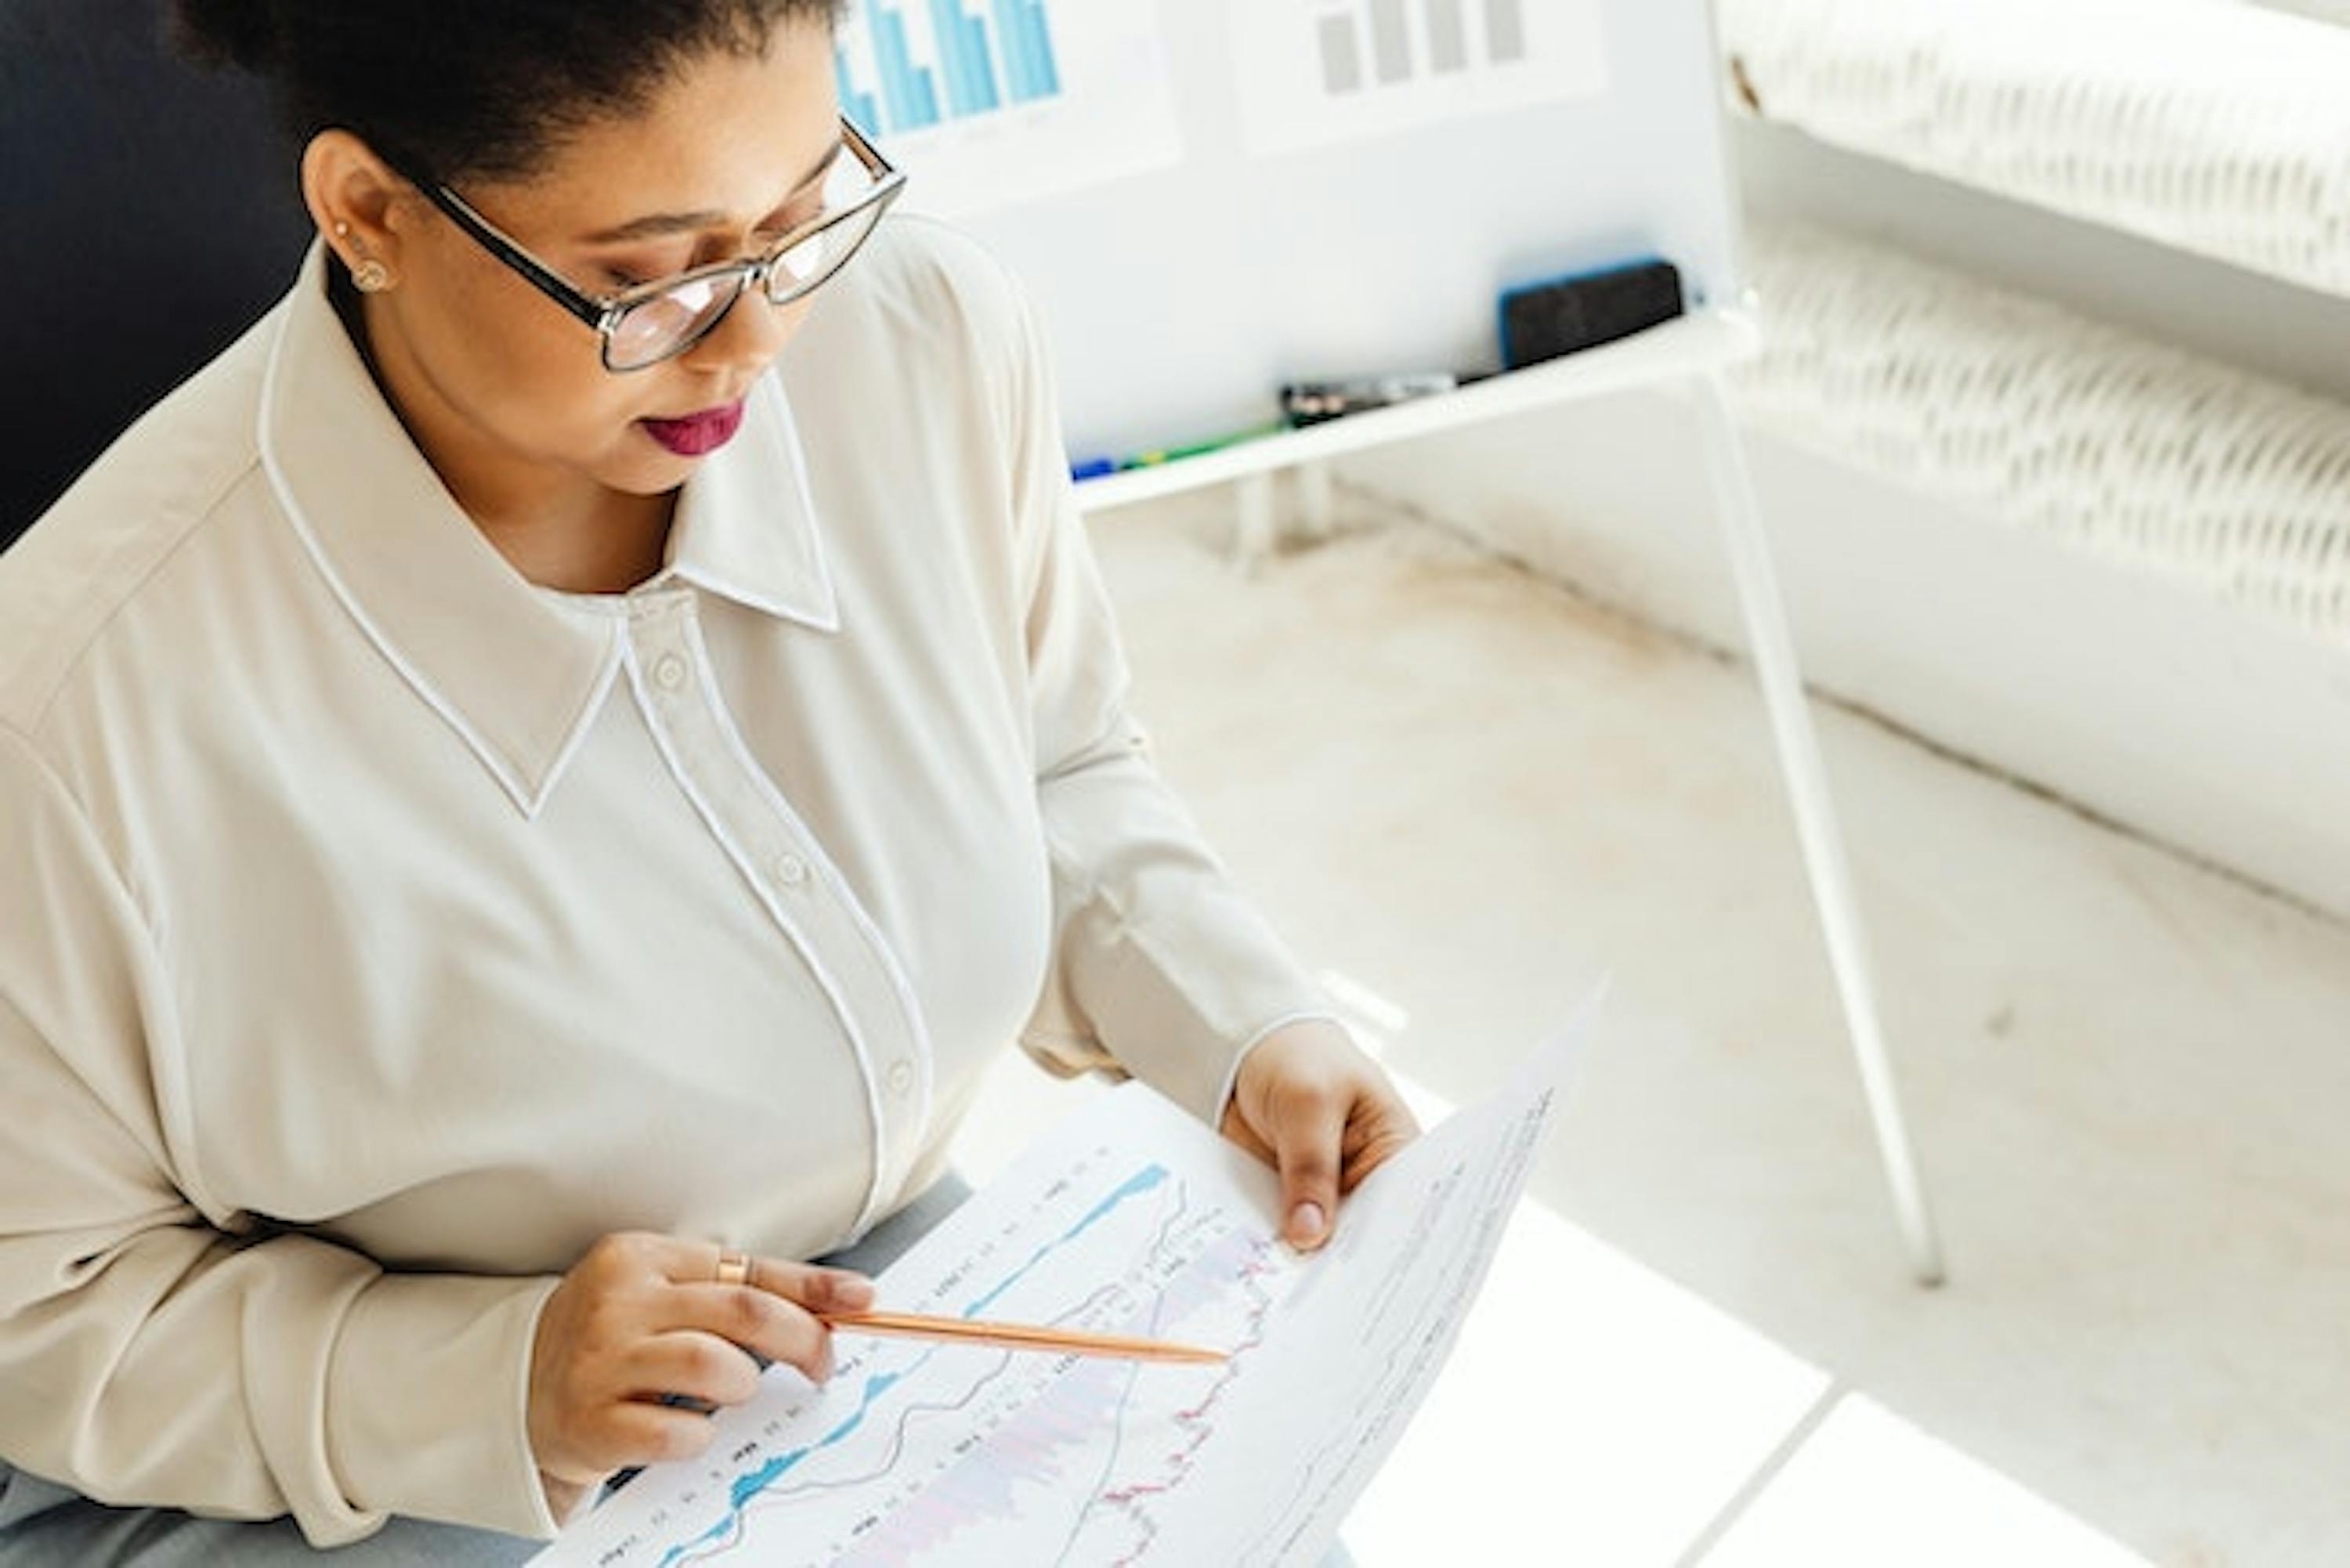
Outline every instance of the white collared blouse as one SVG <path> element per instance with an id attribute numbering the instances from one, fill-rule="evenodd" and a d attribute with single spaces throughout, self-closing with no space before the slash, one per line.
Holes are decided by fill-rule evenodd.
<path id="1" fill-rule="evenodd" d="M 1006 272 L 966 238 L 927 220 L 893 215 L 754 393 L 743 431 L 684 487 L 661 572 L 624 597 L 580 605 L 526 583 L 457 508 L 380 395 L 328 298 L 318 249 L 281 306 L 131 430 L 0 563 L 0 1458 L 106 1501 L 296 1520 L 315 1542 L 354 1540 L 394 1512 L 551 1534 L 525 1429 L 528 1345 L 553 1281 L 601 1233 L 637 1227 L 800 1256 L 847 1242 L 926 1184 L 984 1064 L 1015 1037 L 1064 1068 L 1118 1064 L 1212 1118 L 1249 1044 L 1325 1005 L 1153 774 L 1067 474 L 1041 334 Z"/>

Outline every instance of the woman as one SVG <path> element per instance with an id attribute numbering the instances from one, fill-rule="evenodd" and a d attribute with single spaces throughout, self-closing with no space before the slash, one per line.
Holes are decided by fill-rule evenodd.
<path id="1" fill-rule="evenodd" d="M 727 1407 L 753 1394 L 755 1355 L 823 1376 L 831 1354 L 817 1313 L 869 1299 L 858 1275 L 795 1261 L 839 1252 L 927 1192 L 986 1061 L 1012 1036 L 1060 1067 L 1131 1070 L 1280 1167 L 1289 1238 L 1318 1245 L 1343 1191 L 1412 1135 L 1409 1115 L 1221 872 L 1148 765 L 1106 603 L 1073 505 L 1038 328 L 1000 266 L 947 229 L 884 213 L 898 177 L 837 114 L 827 5 L 816 0 L 548 0 L 510 5 L 186 0 L 182 20 L 201 46 L 273 76 L 304 139 L 300 187 L 320 236 L 286 301 L 127 434 L 0 565 L 0 1561 L 250 1562 L 371 1538 L 359 1561 L 514 1562 L 627 1468 L 696 1453 L 710 1426 L 680 1399 Z"/>

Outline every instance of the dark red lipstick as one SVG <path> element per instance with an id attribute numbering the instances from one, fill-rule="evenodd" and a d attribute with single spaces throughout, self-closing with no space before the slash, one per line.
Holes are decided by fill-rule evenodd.
<path id="1" fill-rule="evenodd" d="M 673 454 L 685 457 L 700 457 L 715 451 L 731 441 L 742 426 L 745 402 L 738 401 L 677 419 L 644 418 L 638 422 L 650 437 Z"/>

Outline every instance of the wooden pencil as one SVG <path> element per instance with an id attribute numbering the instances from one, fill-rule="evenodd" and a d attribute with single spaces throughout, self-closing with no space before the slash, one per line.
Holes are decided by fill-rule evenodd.
<path id="1" fill-rule="evenodd" d="M 989 1345 L 1001 1347 L 1159 1362 L 1216 1364 L 1229 1360 L 1228 1353 L 1169 1342 L 1035 1326 L 922 1314 L 870 1312 L 823 1314 L 823 1320 L 835 1331 Z"/>

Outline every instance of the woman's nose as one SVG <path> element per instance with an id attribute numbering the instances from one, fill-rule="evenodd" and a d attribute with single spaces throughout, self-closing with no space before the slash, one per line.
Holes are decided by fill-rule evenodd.
<path id="1" fill-rule="evenodd" d="M 801 315 L 798 302 L 779 308 L 769 302 L 762 289 L 754 286 L 738 298 L 723 321 L 686 356 L 697 368 L 718 373 L 763 369 L 783 348 L 795 330 Z"/>

